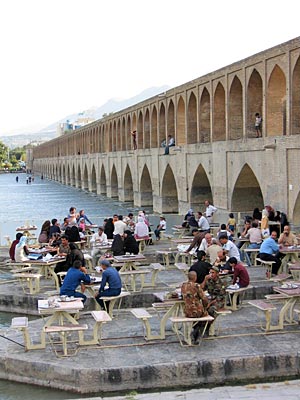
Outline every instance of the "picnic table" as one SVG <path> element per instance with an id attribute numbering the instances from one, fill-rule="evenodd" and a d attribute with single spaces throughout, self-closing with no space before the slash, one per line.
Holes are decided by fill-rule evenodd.
<path id="1" fill-rule="evenodd" d="M 113 260 L 116 264 L 115 266 L 121 266 L 119 272 L 130 271 L 136 269 L 136 263 L 141 261 L 145 261 L 146 257 L 140 253 L 136 255 L 129 255 L 115 256 L 114 255 Z"/>
<path id="2" fill-rule="evenodd" d="M 300 301 L 300 284 L 290 282 L 290 284 L 286 284 L 279 286 L 273 287 L 274 291 L 283 295 L 287 297 L 284 299 L 284 303 L 281 309 L 279 314 L 278 329 L 284 329 L 284 322 L 290 323 L 294 323 L 296 322 L 293 317 L 295 304 Z"/>
<path id="3" fill-rule="evenodd" d="M 300 246 L 295 246 L 281 247 L 281 245 L 279 250 L 280 252 L 281 253 L 285 255 L 282 260 L 281 263 L 281 270 L 286 273 L 288 272 L 287 269 L 287 264 L 292 260 L 298 260 L 298 257 L 300 253 Z"/>

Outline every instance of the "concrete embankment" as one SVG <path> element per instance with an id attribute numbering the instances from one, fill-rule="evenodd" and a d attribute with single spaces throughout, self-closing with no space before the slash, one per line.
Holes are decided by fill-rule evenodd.
<path id="1" fill-rule="evenodd" d="M 296 324 L 285 327 L 284 331 L 265 334 L 261 329 L 262 314 L 244 301 L 240 310 L 221 318 L 217 337 L 204 338 L 200 346 L 181 347 L 170 323 L 167 323 L 167 335 L 165 340 L 145 341 L 142 322 L 133 316 L 127 307 L 147 307 L 152 316 L 150 323 L 154 333 L 159 332 L 160 316 L 150 308 L 154 298 L 153 292 L 168 290 L 185 279 L 180 271 L 174 270 L 160 272 L 156 289 L 148 289 L 141 293 L 130 295 L 123 304 L 122 309 L 111 322 L 104 325 L 102 345 L 81 347 L 76 355 L 65 358 L 57 358 L 49 344 L 45 349 L 26 352 L 18 343 L 23 344 L 23 338 L 20 332 L 9 329 L 0 333 L 16 343 L 0 338 L 0 378 L 82 393 L 105 393 L 175 389 L 252 382 L 297 377 L 299 373 L 300 329 Z M 17 283 L 11 283 L 6 285 L 0 285 L 0 309 L 16 310 L 27 313 L 36 314 L 38 298 L 46 297 L 43 286 L 41 294 L 34 296 L 23 294 Z M 250 270 L 251 280 L 254 289 L 246 295 L 250 297 L 262 298 L 264 294 L 271 292 L 273 283 L 264 280 L 264 272 L 258 267 Z M 44 321 L 39 317 L 29 323 L 29 330 L 34 342 L 38 342 Z M 91 331 L 93 323 L 91 316 L 87 313 L 80 316 L 80 322 L 87 323 Z M 93 299 L 89 299 L 86 310 L 93 308 Z M 274 321 L 278 316 L 278 311 L 274 311 Z"/>

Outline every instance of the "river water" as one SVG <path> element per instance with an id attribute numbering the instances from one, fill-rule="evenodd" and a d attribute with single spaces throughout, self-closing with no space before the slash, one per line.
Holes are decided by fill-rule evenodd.
<path id="1" fill-rule="evenodd" d="M 115 200 L 109 199 L 103 196 L 99 197 L 92 193 L 87 192 L 71 187 L 65 186 L 53 181 L 45 180 L 35 177 L 34 182 L 30 184 L 26 184 L 26 174 L 18 174 L 19 180 L 17 184 L 16 179 L 16 174 L 0 174 L 0 202 L 1 206 L 0 217 L 0 241 L 1 245 L 6 244 L 5 235 L 14 240 L 16 233 L 16 227 L 29 224 L 38 226 L 38 230 L 34 232 L 38 235 L 42 224 L 45 220 L 55 218 L 62 222 L 64 217 L 67 216 L 69 208 L 74 205 L 78 211 L 83 208 L 87 215 L 92 222 L 96 224 L 102 224 L 105 217 L 109 217 L 116 213 L 126 215 L 131 212 L 136 216 L 139 208 L 134 207 L 132 203 L 121 203 Z M 82 398 L 82 395 L 74 395 L 65 392 L 48 389 L 39 388 L 34 386 L 5 381 L 0 381 L 0 400 L 29 400 L 33 399 L 54 400 L 77 398 Z M 8 314 L 0 313 L 0 326 L 1 330 L 10 325 L 12 315 Z M 167 215 L 168 224 L 167 231 L 171 231 L 172 225 L 181 221 L 182 217 L 175 215 Z M 145 211 L 149 214 L 150 222 L 156 226 L 159 220 L 159 215 L 152 215 L 152 209 L 148 207 Z M 0 336 L 0 340 L 4 340 Z"/>

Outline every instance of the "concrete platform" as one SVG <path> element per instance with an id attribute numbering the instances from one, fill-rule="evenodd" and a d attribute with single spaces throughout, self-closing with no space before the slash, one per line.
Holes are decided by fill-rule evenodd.
<path id="1" fill-rule="evenodd" d="M 262 315 L 254 308 L 245 303 L 240 310 L 222 317 L 220 331 L 217 337 L 204 338 L 200 346 L 182 348 L 169 323 L 167 325 L 167 336 L 165 340 L 145 341 L 142 323 L 129 312 L 130 307 L 150 307 L 154 299 L 153 292 L 171 288 L 185 280 L 181 271 L 171 270 L 160 273 L 157 287 L 128 297 L 123 308 L 113 321 L 104 325 L 102 345 L 81 347 L 77 356 L 57 359 L 50 346 L 43 350 L 26 351 L 17 343 L 23 344 L 23 338 L 21 333 L 8 329 L 0 334 L 18 343 L 0 338 L 0 378 L 82 393 L 98 394 L 139 390 L 160 390 L 199 387 L 208 385 L 219 386 L 225 384 L 234 384 L 297 377 L 299 373 L 300 331 L 299 325 L 287 326 L 284 331 L 266 334 L 261 330 L 260 323 Z M 27 314 L 36 314 L 37 299 L 45 297 L 42 292 L 40 295 L 24 295 L 15 283 L 0 286 L 0 310 L 23 312 Z M 271 293 L 274 283 L 264 279 L 264 271 L 259 267 L 250 269 L 252 291 L 247 294 L 250 298 L 263 298 L 264 294 Z M 30 332 L 35 332 L 34 340 L 38 341 L 38 335 L 43 325 L 43 320 L 39 318 L 30 322 Z M 147 309 L 153 316 L 150 323 L 154 332 L 159 329 L 159 317 L 149 308 Z M 81 314 L 79 323 L 87 323 L 90 327 L 93 322 L 89 314 Z M 93 302 L 91 298 L 84 311 L 93 309 Z M 152 257 L 155 246 L 151 246 Z"/>

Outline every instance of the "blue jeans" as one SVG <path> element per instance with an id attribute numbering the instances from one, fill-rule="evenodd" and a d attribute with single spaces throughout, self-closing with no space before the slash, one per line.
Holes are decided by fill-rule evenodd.
<path id="1" fill-rule="evenodd" d="M 83 300 L 83 302 L 85 302 L 87 298 L 84 294 L 76 291 L 66 290 L 68 291 L 63 291 L 63 293 L 61 292 L 60 294 L 62 295 L 66 295 L 70 297 L 72 296 L 76 298 L 82 298 Z"/>
<path id="2" fill-rule="evenodd" d="M 251 267 L 252 263 L 251 265 L 251 260 L 250 255 L 246 252 L 244 252 L 244 257 L 245 255 L 246 261 L 248 266 Z M 261 244 L 254 243 L 250 243 L 248 247 L 250 249 L 259 249 L 261 245 Z"/>
<path id="3" fill-rule="evenodd" d="M 121 288 L 109 288 L 101 292 L 99 292 L 95 298 L 98 303 L 102 309 L 105 309 L 104 302 L 101 298 L 102 296 L 105 297 L 109 297 L 118 296 L 121 292 Z M 107 310 L 109 306 L 109 302 L 107 302 L 107 308 L 106 306 Z"/>

